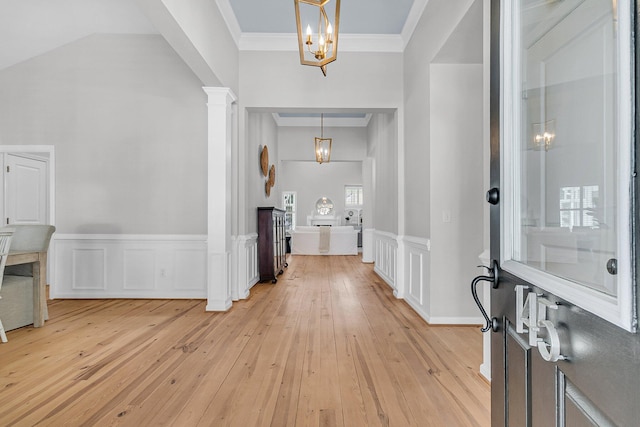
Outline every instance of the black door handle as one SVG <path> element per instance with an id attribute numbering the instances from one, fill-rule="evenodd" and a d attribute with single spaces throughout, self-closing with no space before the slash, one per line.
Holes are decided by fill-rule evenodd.
<path id="1" fill-rule="evenodd" d="M 487 191 L 486 196 L 486 201 L 491 204 L 496 206 L 499 202 L 499 189 L 494 187 Z"/>
<path id="2" fill-rule="evenodd" d="M 477 294 L 477 284 L 481 281 L 485 281 L 492 282 L 492 288 L 497 288 L 498 286 L 499 275 L 498 264 L 496 260 L 492 260 L 492 268 L 481 266 L 487 268 L 489 275 L 481 275 L 474 278 L 471 283 L 471 289 L 472 295 L 482 314 L 485 319 L 485 325 L 481 330 L 482 332 L 486 332 L 490 330 L 497 332 L 499 328 L 499 322 L 497 318 L 489 318 L 489 317 L 480 300 Z"/>

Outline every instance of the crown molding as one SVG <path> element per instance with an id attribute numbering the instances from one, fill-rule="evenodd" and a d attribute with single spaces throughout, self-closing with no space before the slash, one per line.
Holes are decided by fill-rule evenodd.
<path id="1" fill-rule="evenodd" d="M 402 53 L 404 48 L 404 42 L 400 35 L 367 34 L 339 34 L 339 52 L 381 52 Z M 293 33 L 241 33 L 238 46 L 240 51 L 298 51 L 298 43 L 297 34 Z"/>
<path id="2" fill-rule="evenodd" d="M 339 50 L 345 52 L 377 52 L 402 53 L 412 36 L 429 0 L 414 0 L 401 34 L 359 34 L 339 33 Z M 296 33 L 243 33 L 232 8 L 228 0 L 215 0 L 218 8 L 236 45 L 240 51 L 294 51 L 298 49 L 297 37 Z"/>

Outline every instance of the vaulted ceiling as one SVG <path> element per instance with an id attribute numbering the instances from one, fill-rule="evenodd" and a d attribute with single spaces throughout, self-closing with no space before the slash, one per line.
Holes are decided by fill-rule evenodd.
<path id="1" fill-rule="evenodd" d="M 136 34 L 154 34 L 158 32 L 139 6 L 137 0 L 0 0 L 0 70 L 42 54 L 74 41 L 95 33 Z M 403 52 L 429 0 L 341 0 L 340 49 L 344 51 L 366 51 Z M 216 3 L 239 49 L 250 50 L 258 44 L 263 45 L 268 44 L 282 50 L 297 50 L 294 4 L 292 0 L 209 0 Z M 470 13 L 461 23 L 436 62 L 459 61 L 459 52 L 477 51 L 481 59 L 481 50 L 474 47 L 482 38 L 481 1 L 477 1 L 478 7 L 470 9 Z M 300 123 L 300 118 L 282 115 L 278 120 L 282 126 L 294 122 Z M 361 126 L 367 123 L 367 118 L 355 120 Z M 349 117 L 348 125 L 354 125 L 354 117 Z"/>
<path id="2" fill-rule="evenodd" d="M 134 0 L 0 0 L 0 70 L 94 33 L 139 34 L 158 33 Z M 428 0 L 343 0 L 341 4 L 341 48 L 349 50 L 349 38 L 358 40 L 358 46 L 362 46 L 363 37 L 372 41 L 371 45 L 381 49 L 401 51 L 411 35 Z M 217 3 L 239 48 L 251 48 L 252 41 L 259 40 L 264 43 L 265 38 L 295 34 L 295 18 L 293 0 L 209 0 Z M 297 44 L 285 41 L 291 50 L 297 49 Z"/>

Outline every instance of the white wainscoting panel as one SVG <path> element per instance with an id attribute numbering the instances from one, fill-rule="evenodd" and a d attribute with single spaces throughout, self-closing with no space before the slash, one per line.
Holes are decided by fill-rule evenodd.
<path id="1" fill-rule="evenodd" d="M 70 284 L 73 290 L 106 290 L 106 273 L 105 269 L 106 263 L 106 257 L 104 248 L 94 247 L 89 246 L 85 247 L 81 247 L 71 248 L 70 252 L 71 258 L 71 278 Z"/>
<path id="2" fill-rule="evenodd" d="M 379 231 L 375 231 L 374 236 L 374 271 L 390 286 L 395 290 L 396 283 L 397 255 L 398 244 L 396 235 L 390 233 Z"/>
<path id="3" fill-rule="evenodd" d="M 123 262 L 124 264 L 122 281 L 124 289 L 128 290 L 153 291 L 157 287 L 155 271 L 156 271 L 156 262 L 155 251 L 152 249 L 123 249 Z"/>
<path id="4" fill-rule="evenodd" d="M 236 248 L 238 252 L 236 257 L 237 261 L 237 271 L 238 299 L 245 299 L 249 297 L 250 289 L 254 285 L 259 281 L 257 244 L 258 233 L 253 233 L 248 235 L 238 236 Z"/>
<path id="5" fill-rule="evenodd" d="M 406 290 L 405 299 L 410 306 L 422 317 L 429 322 L 429 283 L 430 241 L 427 239 L 407 236 L 403 236 L 401 245 L 405 253 L 406 266 L 398 266 L 406 269 L 405 279 L 407 283 L 405 285 Z"/>
<path id="6" fill-rule="evenodd" d="M 53 265 L 54 278 L 51 282 L 50 298 L 207 298 L 207 252 L 206 235 L 103 235 L 59 234 L 55 233 L 54 237 L 56 250 L 49 262 Z"/>

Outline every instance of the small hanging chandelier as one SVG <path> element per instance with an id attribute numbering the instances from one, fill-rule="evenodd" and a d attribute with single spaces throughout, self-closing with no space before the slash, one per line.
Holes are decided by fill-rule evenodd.
<path id="1" fill-rule="evenodd" d="M 340 4 L 340 0 L 334 0 L 335 9 L 328 7 L 329 15 L 325 9 L 325 5 L 332 0 L 294 0 L 299 48 L 300 59 L 301 65 L 319 66 L 324 76 L 326 76 L 326 65 L 336 60 L 338 43 Z M 303 34 L 303 27 L 301 17 L 305 22 L 314 20 L 317 12 L 318 20 L 317 31 L 314 36 L 310 24 L 307 24 L 305 34 Z M 302 7 L 303 11 L 301 14 L 301 4 L 306 5 Z M 314 7 L 319 8 L 316 13 Z M 333 26 L 331 23 L 331 18 L 333 18 Z"/>
<path id="2" fill-rule="evenodd" d="M 321 164 L 330 162 L 331 150 L 332 142 L 332 138 L 323 138 L 323 114 L 321 114 L 321 137 L 315 137 L 315 149 L 316 161 Z"/>

